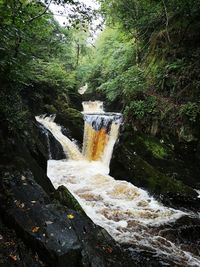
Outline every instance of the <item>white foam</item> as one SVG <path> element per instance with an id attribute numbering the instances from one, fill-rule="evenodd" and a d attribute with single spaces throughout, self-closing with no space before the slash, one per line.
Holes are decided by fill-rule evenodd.
<path id="1" fill-rule="evenodd" d="M 194 189 L 198 194 L 197 198 L 200 198 L 200 190 Z"/>
<path id="2" fill-rule="evenodd" d="M 68 138 L 64 135 L 63 135 L 61 130 L 61 126 L 57 125 L 54 121 L 55 117 L 55 115 L 49 116 L 51 117 L 47 117 L 44 115 L 40 116 L 37 116 L 35 117 L 37 121 L 47 128 L 60 143 L 66 156 L 76 160 L 83 159 L 83 157 L 81 153 L 75 143 L 73 142 Z"/>
<path id="3" fill-rule="evenodd" d="M 66 161 L 62 161 L 48 160 L 48 170 L 47 174 L 56 188 L 61 185 L 65 185 L 82 206 L 88 216 L 97 224 L 104 228 L 119 242 L 137 245 L 138 248 L 155 250 L 157 254 L 176 262 L 184 262 L 185 266 L 198 266 L 197 263 L 200 264 L 200 261 L 189 253 L 182 250 L 174 244 L 158 235 L 152 235 L 151 228 L 160 225 L 174 221 L 187 213 L 166 207 L 157 201 L 145 191 L 125 181 L 117 181 L 112 177 L 107 174 L 107 168 L 100 162 L 89 162 L 85 160 L 77 161 L 72 160 Z"/>
<path id="4" fill-rule="evenodd" d="M 87 161 L 80 153 L 77 147 L 66 137 L 61 132 L 61 128 L 53 123 L 52 125 L 52 119 L 39 119 L 37 116 L 37 120 L 43 124 L 46 128 L 50 130 L 57 140 L 59 141 L 70 156 L 71 160 L 48 160 L 47 174 L 56 188 L 64 184 L 77 200 L 90 218 L 97 224 L 106 229 L 114 239 L 121 243 L 125 243 L 132 244 L 138 248 L 143 250 L 152 251 L 163 258 L 173 262 L 174 266 L 200 266 L 200 259 L 188 252 L 184 251 L 178 246 L 166 239 L 160 236 L 156 229 L 157 226 L 167 223 L 173 222 L 182 216 L 187 214 L 181 211 L 166 207 L 157 201 L 145 191 L 125 181 L 119 181 L 108 175 L 109 170 L 107 166 L 100 161 Z"/>
<path id="5" fill-rule="evenodd" d="M 82 104 L 84 113 L 102 113 L 104 112 L 103 103 L 102 101 L 86 101 L 82 102 Z"/>

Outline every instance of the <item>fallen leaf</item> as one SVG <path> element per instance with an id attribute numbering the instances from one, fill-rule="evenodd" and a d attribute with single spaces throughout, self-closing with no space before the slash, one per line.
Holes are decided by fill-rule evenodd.
<path id="1" fill-rule="evenodd" d="M 69 219 L 74 219 L 74 215 L 72 214 L 68 214 L 67 217 Z"/>
<path id="2" fill-rule="evenodd" d="M 107 247 L 106 251 L 109 253 L 112 253 L 113 249 L 111 247 Z"/>
<path id="3" fill-rule="evenodd" d="M 22 181 L 26 180 L 26 177 L 22 175 L 21 178 Z"/>
<path id="4" fill-rule="evenodd" d="M 17 261 L 17 256 L 15 255 L 10 254 L 9 256 L 13 261 Z"/>
<path id="5" fill-rule="evenodd" d="M 3 238 L 3 237 L 0 233 L 0 240 L 4 239 Z"/>
<path id="6" fill-rule="evenodd" d="M 51 221 L 46 221 L 46 223 L 45 221 L 46 225 L 49 225 L 54 223 Z"/>
<path id="7" fill-rule="evenodd" d="M 40 227 L 34 226 L 33 226 L 31 231 L 33 232 L 31 233 L 37 233 L 39 231 Z"/>
<path id="8" fill-rule="evenodd" d="M 17 201 L 15 201 L 16 206 L 19 208 L 24 208 L 25 206 L 25 204 L 20 202 L 18 199 Z"/>

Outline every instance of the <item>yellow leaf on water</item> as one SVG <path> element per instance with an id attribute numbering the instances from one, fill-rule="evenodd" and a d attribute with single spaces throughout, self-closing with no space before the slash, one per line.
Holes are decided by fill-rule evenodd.
<path id="1" fill-rule="evenodd" d="M 74 217 L 74 215 L 72 214 L 68 214 L 67 217 L 69 219 L 73 219 Z"/>
<path id="2" fill-rule="evenodd" d="M 31 231 L 33 232 L 31 233 L 37 233 L 39 231 L 40 227 L 34 226 L 33 226 Z"/>

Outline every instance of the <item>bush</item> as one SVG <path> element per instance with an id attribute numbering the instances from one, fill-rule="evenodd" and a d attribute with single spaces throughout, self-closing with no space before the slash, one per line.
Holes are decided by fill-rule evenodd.
<path id="1" fill-rule="evenodd" d="M 198 117 L 200 113 L 200 107 L 198 103 L 194 102 L 188 102 L 188 103 L 181 106 L 180 111 L 180 115 L 185 116 L 190 120 L 188 121 L 195 122 L 196 122 Z"/>
<path id="2" fill-rule="evenodd" d="M 126 107 L 124 113 L 126 117 L 129 113 L 130 114 L 138 119 L 143 119 L 147 114 L 152 115 L 156 113 L 156 109 L 157 103 L 156 97 L 152 96 L 148 96 L 143 100 L 137 100 L 131 101 L 129 106 Z"/>

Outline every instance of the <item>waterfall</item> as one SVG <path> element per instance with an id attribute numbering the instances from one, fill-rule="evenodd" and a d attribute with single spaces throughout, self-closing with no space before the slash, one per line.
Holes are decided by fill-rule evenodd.
<path id="1" fill-rule="evenodd" d="M 164 206 L 143 190 L 126 181 L 119 181 L 108 175 L 109 171 L 108 167 L 112 153 L 113 147 L 117 138 L 120 124 L 122 120 L 121 114 L 104 112 L 102 102 L 85 102 L 83 115 L 85 122 L 85 128 L 83 149 L 81 153 L 78 147 L 67 137 L 62 134 L 61 129 L 54 121 L 54 117 L 39 116 L 35 118 L 48 129 L 61 144 L 65 152 L 69 158 L 68 160 L 48 160 L 47 174 L 56 189 L 61 185 L 65 185 L 68 189 L 77 200 L 90 218 L 97 224 L 106 229 L 109 233 L 117 242 L 135 246 L 138 250 L 150 252 L 160 257 L 164 265 L 173 266 L 200 266 L 200 259 L 191 253 L 183 250 L 180 246 L 163 237 L 158 230 L 160 226 L 174 222 L 179 218 L 187 215 L 187 213 Z"/>
<path id="2" fill-rule="evenodd" d="M 103 107 L 103 103 L 99 101 L 92 102 L 91 101 L 87 102 L 83 102 L 84 116 L 84 122 L 85 120 L 84 129 L 83 148 L 82 152 L 84 156 L 87 160 L 94 161 L 102 161 L 108 168 L 109 166 L 112 155 L 113 148 L 118 136 L 119 128 L 122 121 L 122 115 L 119 113 L 114 113 L 104 112 Z M 97 111 L 94 113 L 92 112 Z"/>
<path id="3" fill-rule="evenodd" d="M 86 113 L 103 113 L 104 111 L 103 106 L 103 102 L 99 101 L 84 101 L 86 102 L 82 102 L 83 108 L 83 112 Z"/>
<path id="4" fill-rule="evenodd" d="M 48 117 L 46 115 L 42 115 L 40 116 L 36 116 L 36 120 L 51 132 L 57 141 L 59 141 L 62 146 L 64 152 L 67 158 L 68 156 L 70 159 L 79 160 L 83 159 L 83 157 L 81 153 L 75 144 L 68 138 L 64 135 L 63 135 L 61 130 L 61 126 L 57 125 L 54 121 L 55 117 L 55 115 L 50 115 L 52 116 Z"/>

